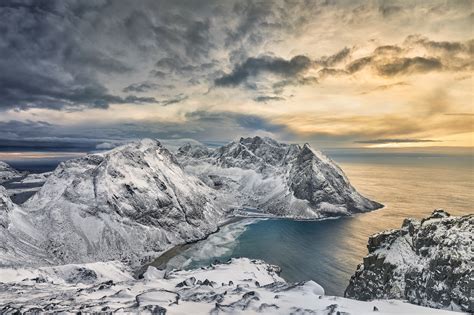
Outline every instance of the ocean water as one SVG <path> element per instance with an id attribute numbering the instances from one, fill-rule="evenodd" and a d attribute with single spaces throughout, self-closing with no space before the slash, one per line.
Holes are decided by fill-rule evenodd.
<path id="1" fill-rule="evenodd" d="M 222 227 L 220 231 L 210 236 L 205 240 L 178 248 L 165 259 L 158 259 L 157 263 L 161 268 L 165 265 L 169 268 L 188 268 L 205 266 L 216 260 L 225 261 L 233 257 L 246 257 L 262 259 L 282 267 L 282 277 L 291 282 L 313 279 L 324 287 L 327 294 L 342 296 L 352 274 L 367 252 L 366 246 L 368 237 L 372 234 L 388 229 L 399 228 L 406 217 L 422 218 L 428 215 L 436 208 L 443 208 L 453 215 L 460 215 L 474 213 L 474 159 L 472 155 L 456 156 L 428 154 L 346 154 L 338 152 L 327 154 L 340 165 L 354 186 L 364 195 L 385 205 L 385 207 L 376 211 L 343 218 L 320 221 L 296 221 L 280 219 L 265 220 L 245 219 Z M 44 159 L 14 160 L 6 161 L 17 169 L 35 172 L 52 171 L 58 163 L 70 157 Z"/>
<path id="2" fill-rule="evenodd" d="M 228 225 L 212 236 L 187 248 L 168 261 L 168 268 L 189 268 L 207 265 L 215 260 L 224 261 L 232 257 L 246 257 L 262 259 L 282 267 L 282 277 L 289 281 L 315 280 L 325 288 L 327 294 L 342 296 L 350 278 L 367 252 L 366 244 L 369 235 L 388 229 L 399 228 L 406 217 L 422 218 L 430 214 L 434 209 L 442 208 L 454 215 L 462 215 L 474 212 L 474 172 L 472 156 L 409 156 L 389 157 L 332 156 L 343 169 L 353 185 L 364 195 L 385 205 L 382 209 L 368 213 L 343 218 L 320 221 L 296 221 L 280 219 L 253 220 L 249 219 Z"/>

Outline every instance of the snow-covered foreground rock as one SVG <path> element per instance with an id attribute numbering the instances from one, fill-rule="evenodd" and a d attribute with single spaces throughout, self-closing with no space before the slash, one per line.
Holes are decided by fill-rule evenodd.
<path id="1" fill-rule="evenodd" d="M 23 215 L 10 215 L 11 225 L 3 229 L 15 243 L 36 247 L 37 251 L 31 251 L 31 259 L 20 255 L 16 261 L 11 259 L 16 252 L 10 240 L 0 254 L 0 265 L 16 264 L 31 264 L 40 265 L 36 257 L 38 253 L 46 252 L 50 261 L 56 264 L 116 260 L 127 261 L 132 264 L 138 264 L 150 257 L 155 257 L 161 252 L 177 244 L 200 239 L 216 230 L 223 214 L 213 200 L 213 191 L 194 176 L 185 173 L 172 154 L 157 141 L 146 139 L 119 147 L 104 153 L 94 154 L 64 162 L 47 178 L 46 182 L 36 194 L 15 212 Z M 33 239 L 18 229 L 10 226 L 24 226 L 25 217 L 33 228 L 30 234 L 35 235 Z"/>
<path id="2" fill-rule="evenodd" d="M 420 221 L 412 219 L 406 219 L 400 229 L 387 231 L 373 235 L 369 240 L 368 246 L 369 254 L 358 268 L 344 294 L 348 297 L 361 300 L 382 299 L 404 299 L 416 304 L 438 308 L 458 310 L 469 312 L 474 312 L 473 284 L 474 276 L 474 256 L 473 252 L 474 224 L 474 214 L 458 217 L 452 217 L 442 210 L 435 210 L 431 216 Z"/>
<path id="3" fill-rule="evenodd" d="M 315 281 L 293 284 L 288 284 L 278 276 L 279 268 L 260 261 L 242 258 L 233 260 L 225 264 L 212 265 L 208 268 L 186 271 L 178 271 L 164 272 L 150 266 L 141 280 L 134 279 L 127 267 L 118 262 L 97 263 L 28 269 L 0 269 L 0 313 L 5 314 L 15 311 L 85 313 L 104 311 L 125 313 L 134 312 L 160 314 L 331 314 L 453 314 L 450 312 L 425 308 L 398 301 L 387 300 L 364 302 L 339 297 L 325 296 L 322 288 Z"/>
<path id="4" fill-rule="evenodd" d="M 248 207 L 256 208 L 273 215 L 303 219 L 315 219 L 333 216 L 349 215 L 355 213 L 370 211 L 381 207 L 381 205 L 364 197 L 356 191 L 340 168 L 331 160 L 320 152 L 315 150 L 308 145 L 284 144 L 269 138 L 256 137 L 244 138 L 213 150 L 201 145 L 191 144 L 185 145 L 178 150 L 177 156 L 181 164 L 185 166 L 186 171 L 197 176 L 210 187 L 220 192 L 219 197 L 223 203 L 237 208 Z"/>

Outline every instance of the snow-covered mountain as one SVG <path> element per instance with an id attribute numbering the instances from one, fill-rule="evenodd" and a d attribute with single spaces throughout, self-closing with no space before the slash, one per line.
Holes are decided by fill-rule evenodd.
<path id="1" fill-rule="evenodd" d="M 0 161 L 0 184 L 4 182 L 8 181 L 12 179 L 21 177 L 25 175 L 27 174 L 24 172 L 20 172 L 13 168 L 9 165 L 6 163 L 2 161 Z"/>
<path id="2" fill-rule="evenodd" d="M 44 264 L 48 263 L 47 255 L 45 251 L 35 245 L 44 236 L 36 228 L 30 219 L 29 214 L 24 211 L 18 206 L 12 202 L 8 195 L 7 189 L 0 185 L 0 267 L 14 265 L 20 265 L 24 262 L 31 261 L 32 253 L 34 253 L 34 257 L 38 264 Z"/>
<path id="3" fill-rule="evenodd" d="M 209 149 L 201 145 L 187 144 L 178 150 L 177 157 L 187 171 L 199 177 L 208 185 L 221 193 L 220 197 L 224 203 L 238 207 L 253 207 L 274 215 L 287 217 L 312 219 L 332 216 L 349 215 L 353 213 L 370 211 L 382 207 L 379 203 L 369 200 L 356 191 L 340 168 L 331 160 L 320 152 L 314 149 L 308 144 L 301 145 L 280 143 L 270 138 L 262 138 L 257 136 L 252 138 L 242 138 L 214 150 Z"/>
<path id="4" fill-rule="evenodd" d="M 186 145 L 180 148 L 177 155 L 186 168 L 182 167 L 173 154 L 163 147 L 158 141 L 147 139 L 126 144 L 106 152 L 93 154 L 61 163 L 54 172 L 50 173 L 41 189 L 20 207 L 14 205 L 16 217 L 12 222 L 21 227 L 32 227 L 31 238 L 19 228 L 8 228 L 8 254 L 0 255 L 0 264 L 9 264 L 16 252 L 14 244 L 25 244 L 39 249 L 31 252 L 31 259 L 22 254 L 18 260 L 23 264 L 38 264 L 46 259 L 50 263 L 79 263 L 117 259 L 136 264 L 156 256 L 161 252 L 175 245 L 203 238 L 216 230 L 230 208 L 255 207 L 273 215 L 301 218 L 320 218 L 371 210 L 380 206 L 357 193 L 339 168 L 331 160 L 306 145 L 302 146 L 282 144 L 268 138 L 255 137 L 242 139 L 215 150 L 194 144 Z"/>
<path id="5" fill-rule="evenodd" d="M 370 237 L 368 245 L 369 253 L 352 277 L 344 296 L 361 300 L 384 299 L 405 299 L 412 303 L 431 307 L 470 312 L 474 312 L 474 301 L 472 297 L 472 283 L 474 276 L 473 262 L 474 214 L 458 217 L 452 217 L 442 210 L 435 210 L 431 216 L 420 221 L 412 219 L 406 219 L 400 229 L 381 232 Z"/>
<path id="6" fill-rule="evenodd" d="M 223 214 L 213 201 L 213 191 L 194 176 L 185 173 L 172 154 L 157 141 L 146 139 L 119 147 L 105 153 L 88 155 L 84 157 L 64 162 L 49 176 L 41 189 L 21 207 L 41 236 L 33 244 L 47 252 L 56 263 L 75 263 L 119 259 L 137 263 L 148 256 L 154 256 L 176 244 L 200 239 L 216 230 Z"/>
<path id="7" fill-rule="evenodd" d="M 287 283 L 278 274 L 279 268 L 261 261 L 239 258 L 224 264 L 218 264 L 194 270 L 174 270 L 168 273 L 149 266 L 142 279 L 134 279 L 128 267 L 118 262 L 100 262 L 81 265 L 68 265 L 52 267 L 13 269 L 3 269 L 0 281 L 0 313 L 5 314 L 28 313 L 116 313 L 165 314 L 308 314 L 332 315 L 341 314 L 396 314 L 417 315 L 456 314 L 451 312 L 426 308 L 394 300 L 381 300 L 366 302 L 325 295 L 323 288 L 313 281 L 294 283 Z"/>

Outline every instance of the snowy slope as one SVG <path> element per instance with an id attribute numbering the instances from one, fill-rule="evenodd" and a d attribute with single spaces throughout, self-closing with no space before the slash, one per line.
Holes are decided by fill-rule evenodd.
<path id="1" fill-rule="evenodd" d="M 177 157 L 188 172 L 200 177 L 207 185 L 220 192 L 219 196 L 224 204 L 232 205 L 237 208 L 246 207 L 253 207 L 274 215 L 296 218 L 311 219 L 345 215 L 373 210 L 383 206 L 364 197 L 356 191 L 340 168 L 331 160 L 320 152 L 315 150 L 309 145 L 284 144 L 269 138 L 258 137 L 242 138 L 214 150 L 207 149 L 201 145 L 188 144 L 179 149 Z"/>
<path id="2" fill-rule="evenodd" d="M 105 153 L 95 154 L 64 162 L 50 175 L 42 188 L 24 204 L 23 208 L 36 228 L 43 235 L 34 245 L 46 250 L 56 263 L 87 262 L 120 259 L 136 264 L 176 244 L 199 239 L 216 230 L 223 213 L 212 202 L 213 194 L 212 190 L 195 177 L 184 173 L 172 154 L 157 141 L 146 139 L 118 147 Z"/>
<path id="3" fill-rule="evenodd" d="M 42 239 L 43 235 L 36 228 L 31 221 L 28 214 L 12 202 L 8 195 L 7 189 L 0 185 L 0 267 L 11 265 L 19 265 L 23 262 L 35 260 L 39 264 L 48 264 L 47 255 L 45 251 L 35 245 L 37 241 Z"/>
<path id="4" fill-rule="evenodd" d="M 452 217 L 442 210 L 435 210 L 431 216 L 421 221 L 406 218 L 400 230 L 391 230 L 376 234 L 370 237 L 368 247 L 369 253 L 352 277 L 344 295 L 348 297 L 364 300 L 387 298 L 392 299 L 406 299 L 413 303 L 433 307 L 474 312 L 474 300 L 472 296 L 472 279 L 474 279 L 473 262 L 474 214 L 461 217 Z"/>
<path id="5" fill-rule="evenodd" d="M 279 268 L 260 261 L 243 258 L 232 260 L 228 263 L 215 265 L 198 270 L 164 272 L 150 266 L 141 281 L 133 279 L 127 267 L 118 262 L 97 263 L 29 269 L 0 269 L 0 313 L 19 311 L 84 313 L 100 312 L 111 312 L 153 314 L 261 314 L 454 314 L 447 311 L 436 310 L 396 301 L 385 300 L 366 302 L 331 296 L 325 296 L 323 288 L 313 281 L 291 284 L 287 283 L 278 276 Z"/>
<path id="6" fill-rule="evenodd" d="M 0 161 L 0 184 L 4 182 L 8 181 L 12 179 L 21 177 L 25 175 L 27 174 L 24 172 L 20 172 L 16 170 L 6 163 L 2 161 Z"/>

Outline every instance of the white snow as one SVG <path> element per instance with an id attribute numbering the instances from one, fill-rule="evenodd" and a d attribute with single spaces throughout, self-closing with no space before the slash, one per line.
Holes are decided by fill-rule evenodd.
<path id="1" fill-rule="evenodd" d="M 213 202 L 213 191 L 197 178 L 184 172 L 171 153 L 154 140 L 146 139 L 115 148 L 110 151 L 63 162 L 48 178 L 40 190 L 20 208 L 28 215 L 28 220 L 41 237 L 34 239 L 11 228 L 8 233 L 13 240 L 43 249 L 55 264 L 70 263 L 80 263 L 118 259 L 137 265 L 156 256 L 175 245 L 200 239 L 217 230 L 219 222 L 223 219 L 223 211 Z M 34 265 L 44 263 L 35 257 L 35 251 L 25 255 L 15 264 Z M 16 253 L 10 249 L 6 260 L 4 255 L 0 255 L 0 265 L 14 264 L 15 259 L 9 259 Z"/>
<path id="2" fill-rule="evenodd" d="M 334 216 L 349 215 L 353 213 L 368 211 L 381 207 L 378 203 L 369 200 L 361 195 L 350 185 L 349 181 L 340 168 L 331 160 L 320 152 L 311 148 L 307 143 L 303 146 L 281 143 L 269 138 L 253 137 L 255 138 L 242 138 L 214 150 L 207 149 L 201 145 L 187 144 L 178 150 L 177 156 L 187 172 L 197 176 L 210 187 L 215 190 L 219 201 L 223 206 L 252 207 L 259 209 L 268 214 L 297 219 L 317 219 Z"/>
<path id="3" fill-rule="evenodd" d="M 294 284 L 288 284 L 277 274 L 278 268 L 258 260 L 234 259 L 227 263 L 189 271 L 175 270 L 166 273 L 150 266 L 141 280 L 132 279 L 129 268 L 118 262 L 95 263 L 80 265 L 68 265 L 42 268 L 0 269 L 0 310 L 7 311 L 19 310 L 23 312 L 34 308 L 38 311 L 61 312 L 75 313 L 79 311 L 89 313 L 99 311 L 148 314 L 159 309 L 166 309 L 166 314 L 218 314 L 222 313 L 243 314 L 327 314 L 374 314 L 374 307 L 378 308 L 377 314 L 454 314 L 451 312 L 421 307 L 400 301 L 388 300 L 380 300 L 365 302 L 325 295 L 322 287 L 313 281 Z"/>
<path id="4" fill-rule="evenodd" d="M 2 161 L 0 161 L 0 184 L 7 181 L 11 180 L 15 178 L 19 178 L 25 175 L 27 174 L 24 172 L 20 172 L 16 170 L 6 163 Z"/>

